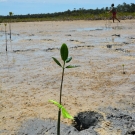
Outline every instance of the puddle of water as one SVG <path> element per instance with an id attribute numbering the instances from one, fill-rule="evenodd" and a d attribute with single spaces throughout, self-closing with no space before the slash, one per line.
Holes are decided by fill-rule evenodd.
<path id="1" fill-rule="evenodd" d="M 105 28 L 107 27 L 90 27 L 88 28 L 80 28 L 76 30 L 79 31 L 94 31 L 107 30 L 112 30 L 112 28 L 110 27 Z"/>
<path id="2" fill-rule="evenodd" d="M 120 26 L 106 27 L 95 27 L 81 28 L 75 30 L 80 31 L 97 31 L 104 30 L 102 31 L 107 30 L 119 30 L 128 29 L 132 29 L 132 27 L 125 27 L 120 25 Z"/>
<path id="3" fill-rule="evenodd" d="M 16 43 L 22 40 L 22 41 L 29 40 L 27 41 L 34 40 L 45 40 L 45 39 L 49 41 L 50 40 L 52 36 L 50 34 L 49 36 L 47 35 L 43 36 L 45 35 L 34 35 L 30 34 L 32 35 L 27 35 L 27 33 L 25 34 L 21 34 L 13 33 L 12 36 L 12 40 L 15 44 Z M 0 44 L 5 44 L 5 34 L 6 33 L 2 32 L 0 34 Z M 10 41 L 9 34 L 7 34 L 7 41 Z"/>
<path id="4" fill-rule="evenodd" d="M 113 42 L 120 42 L 118 43 L 128 42 L 126 41 L 128 40 L 123 37 L 115 37 Z"/>

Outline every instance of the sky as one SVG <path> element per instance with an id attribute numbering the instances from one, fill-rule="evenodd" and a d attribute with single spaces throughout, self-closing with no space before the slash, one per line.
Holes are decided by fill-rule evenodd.
<path id="1" fill-rule="evenodd" d="M 100 8 L 98 9 L 105 7 L 110 7 L 112 3 L 114 3 L 116 7 L 119 4 L 123 4 L 124 2 L 128 4 L 133 3 L 135 3 L 135 1 L 133 0 L 98 0 L 0 0 L 0 15 L 4 15 L 4 16 L 9 14 L 9 12 L 13 12 L 14 15 L 23 15 L 30 14 L 51 13 L 67 11 L 68 9 L 72 11 L 72 10 L 81 8 L 88 9 L 93 9 Z"/>

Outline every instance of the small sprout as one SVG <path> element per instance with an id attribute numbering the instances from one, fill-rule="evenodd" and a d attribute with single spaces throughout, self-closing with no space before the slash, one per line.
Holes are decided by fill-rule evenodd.
<path id="1" fill-rule="evenodd" d="M 123 63 L 122 67 L 123 65 L 123 74 L 125 74 L 124 65 Z"/>

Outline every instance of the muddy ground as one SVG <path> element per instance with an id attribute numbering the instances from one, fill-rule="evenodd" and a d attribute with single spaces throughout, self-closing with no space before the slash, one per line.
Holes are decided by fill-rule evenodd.
<path id="1" fill-rule="evenodd" d="M 5 49 L 6 45 L 4 28 L 4 24 L 1 25 L 0 30 L 0 103 L 0 135 L 12 135 L 17 134 L 24 122 L 34 119 L 43 120 L 48 119 L 57 120 L 57 114 L 58 108 L 47 101 L 51 99 L 59 102 L 59 93 L 62 69 L 52 60 L 52 56 L 60 60 L 60 48 L 63 43 L 66 43 L 69 49 L 69 55 L 73 58 L 70 64 L 75 65 L 80 65 L 80 67 L 73 69 L 66 69 L 65 72 L 62 97 L 62 103 L 71 115 L 74 116 L 78 114 L 76 113 L 87 111 L 93 111 L 103 114 L 104 119 L 100 124 L 101 127 L 98 127 L 94 130 L 101 135 L 121 135 L 122 133 L 121 128 L 112 130 L 109 128 L 114 124 L 107 119 L 107 111 L 103 112 L 109 107 L 119 109 L 125 112 L 126 110 L 126 115 L 133 115 L 135 112 L 135 20 L 121 20 L 120 23 L 108 21 L 75 21 L 47 22 L 29 22 L 15 23 L 11 24 L 12 28 L 12 40 L 9 39 L 9 30 L 7 24 L 7 53 Z M 64 124 L 71 125 L 72 121 L 67 119 L 61 118 Z M 125 73 L 123 75 L 123 64 Z"/>

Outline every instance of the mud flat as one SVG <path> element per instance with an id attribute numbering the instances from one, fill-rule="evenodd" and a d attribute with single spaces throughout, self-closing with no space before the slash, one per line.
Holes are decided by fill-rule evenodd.
<path id="1" fill-rule="evenodd" d="M 113 23 L 110 21 L 72 21 L 50 22 L 42 22 L 12 23 L 12 41 L 9 40 L 9 34 L 8 37 L 8 52 L 5 51 L 5 44 L 4 25 L 2 24 L 0 30 L 0 103 L 0 135 L 28 134 L 33 133 L 33 135 L 51 133 L 46 126 L 48 121 L 53 129 L 48 126 L 51 131 L 56 131 L 57 109 L 54 105 L 47 101 L 51 99 L 58 101 L 61 76 L 61 69 L 53 62 L 52 58 L 53 56 L 60 59 L 59 50 L 62 43 L 67 43 L 69 50 L 69 55 L 73 57 L 71 64 L 80 65 L 81 67 L 73 69 L 66 69 L 65 74 L 64 81 L 62 102 L 72 116 L 76 116 L 80 112 L 93 111 L 102 115 L 102 119 L 97 123 L 86 130 L 80 131 L 76 130 L 72 125 L 72 121 L 62 118 L 63 126 L 62 132 L 66 132 L 68 134 L 83 134 L 97 135 L 95 134 L 104 135 L 130 135 L 134 134 L 135 130 L 135 31 L 135 20 L 127 20 Z M 32 124 L 35 125 L 36 129 L 32 129 Z M 69 128 L 71 132 L 68 132 L 68 125 L 71 128 Z M 123 64 L 124 66 L 124 70 L 125 74 L 123 74 Z"/>

